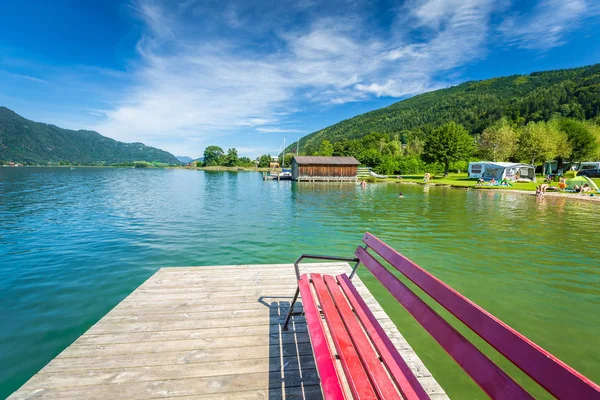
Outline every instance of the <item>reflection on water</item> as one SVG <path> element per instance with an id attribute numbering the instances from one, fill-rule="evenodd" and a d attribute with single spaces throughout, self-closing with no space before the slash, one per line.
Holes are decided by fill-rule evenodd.
<path id="1" fill-rule="evenodd" d="M 498 191 L 461 190 L 425 185 L 370 185 L 365 188 L 351 184 L 263 182 L 259 173 L 206 172 L 179 170 L 68 168 L 0 168 L 0 365 L 12 367 L 0 370 L 0 397 L 9 394 L 160 267 L 171 266 L 292 262 L 300 253 L 352 254 L 365 230 L 372 232 L 596 381 L 600 380 L 600 294 L 598 204 L 552 197 L 542 198 Z M 461 394 L 461 383 L 447 383 L 455 393 Z M 411 339 L 418 349 L 421 338 L 416 333 Z M 433 366 L 434 373 L 445 371 Z"/>

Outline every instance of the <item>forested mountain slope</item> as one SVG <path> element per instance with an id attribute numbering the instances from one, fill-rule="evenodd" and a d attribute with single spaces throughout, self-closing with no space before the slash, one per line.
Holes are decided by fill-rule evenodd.
<path id="1" fill-rule="evenodd" d="M 77 131 L 60 128 L 52 125 L 31 121 L 24 118 L 4 107 L 0 107 L 0 160 L 18 162 L 41 163 L 68 161 L 72 163 L 95 164 L 111 164 L 136 161 L 143 161 L 173 164 L 180 164 L 179 160 L 171 154 L 165 151 L 139 143 L 124 143 L 104 136 L 94 131 L 81 130 Z"/>
<path id="2" fill-rule="evenodd" d="M 373 132 L 398 135 L 404 143 L 407 136 L 426 137 L 431 130 L 451 120 L 461 124 L 472 134 L 480 133 L 487 127 L 504 116 L 518 125 L 523 125 L 530 121 L 548 120 L 555 115 L 580 119 L 590 119 L 600 115 L 600 64 L 572 69 L 537 72 L 527 75 L 516 75 L 485 80 L 466 82 L 457 86 L 422 94 L 396 103 L 388 107 L 369 112 L 338 123 L 308 135 L 301 139 L 300 148 L 302 152 L 312 153 L 318 151 L 321 141 L 327 140 L 333 143 L 346 139 L 357 139 Z"/>

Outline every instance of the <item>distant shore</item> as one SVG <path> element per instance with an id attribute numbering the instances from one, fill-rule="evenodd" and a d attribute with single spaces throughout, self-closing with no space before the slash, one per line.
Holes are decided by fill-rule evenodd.
<path id="1" fill-rule="evenodd" d="M 260 167 L 235 167 L 219 166 L 197 167 L 188 167 L 186 166 L 182 168 L 197 170 L 212 171 L 219 171 L 242 172 L 265 172 L 274 171 L 281 172 L 281 169 L 273 169 L 266 167 L 258 168 Z"/>
<path id="2" fill-rule="evenodd" d="M 22 165 L 16 166 L 0 165 L 0 167 L 11 168 L 63 168 L 67 169 L 74 168 L 127 168 L 150 169 L 184 169 L 193 170 L 216 171 L 245 172 L 267 172 L 272 171 L 281 172 L 281 169 L 273 169 L 266 167 L 262 168 L 252 167 L 231 167 L 221 166 L 199 167 L 193 167 L 181 165 L 148 166 L 142 168 L 133 166 L 115 165 L 79 165 L 75 164 L 69 165 L 54 165 L 41 164 L 37 165 Z"/>

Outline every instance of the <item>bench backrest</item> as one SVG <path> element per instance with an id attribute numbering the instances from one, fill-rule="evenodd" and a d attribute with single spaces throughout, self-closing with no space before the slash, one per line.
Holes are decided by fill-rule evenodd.
<path id="1" fill-rule="evenodd" d="M 367 249 L 377 254 L 442 306 L 555 397 L 562 398 L 600 399 L 600 387 L 462 295 L 370 233 L 366 233 L 363 238 L 366 248 L 358 247 L 355 253 L 357 257 L 383 285 L 409 312 L 491 398 L 533 398 L 524 389 L 479 350 L 422 300 L 376 259 Z"/>

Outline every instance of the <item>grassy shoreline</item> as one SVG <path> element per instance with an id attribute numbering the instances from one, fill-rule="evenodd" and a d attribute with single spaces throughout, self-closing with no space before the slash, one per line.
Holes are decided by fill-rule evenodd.
<path id="1" fill-rule="evenodd" d="M 513 182 L 511 186 L 489 186 L 485 185 L 476 187 L 477 180 L 468 178 L 468 174 L 464 173 L 451 173 L 448 177 L 434 176 L 428 182 L 424 182 L 423 175 L 412 175 L 402 176 L 399 178 L 388 178 L 387 181 L 402 183 L 428 184 L 444 186 L 449 186 L 459 188 L 495 189 L 504 190 L 520 190 L 535 191 L 536 187 L 541 183 L 537 182 Z"/>
<path id="2" fill-rule="evenodd" d="M 432 177 L 428 182 L 424 182 L 422 175 L 403 176 L 399 178 L 389 178 L 385 180 L 376 180 L 376 182 L 398 183 L 443 186 L 465 189 L 486 190 L 501 190 L 526 194 L 533 194 L 540 183 L 540 177 L 537 182 L 513 182 L 511 186 L 476 186 L 476 180 L 468 178 L 466 173 L 463 174 L 453 173 L 446 178 L 438 176 Z M 600 193 L 596 193 L 593 197 L 588 194 L 582 194 L 569 192 L 551 191 L 545 195 L 564 197 L 577 198 L 579 199 L 600 201 Z M 591 179 L 600 187 L 600 179 L 596 178 Z M 553 182 L 550 186 L 557 186 L 558 182 Z"/>

